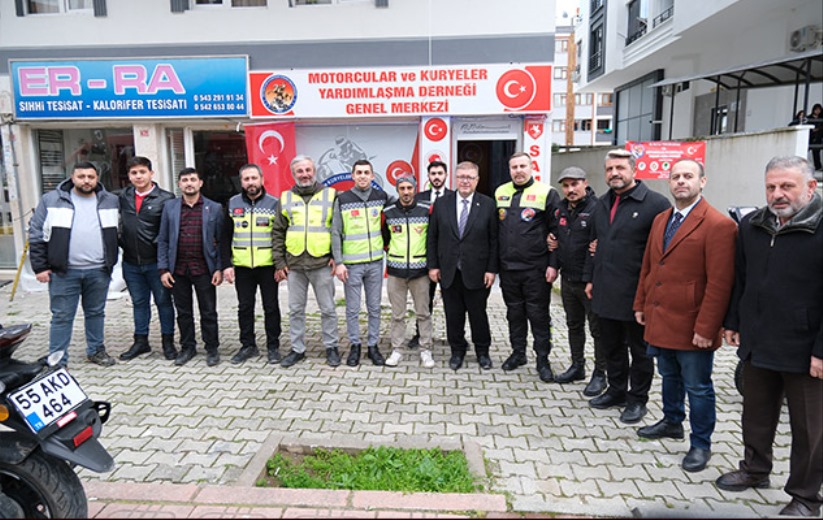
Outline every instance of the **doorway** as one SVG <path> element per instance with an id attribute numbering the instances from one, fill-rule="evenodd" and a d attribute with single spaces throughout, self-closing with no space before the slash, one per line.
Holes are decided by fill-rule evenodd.
<path id="1" fill-rule="evenodd" d="M 497 187 L 509 181 L 508 164 L 509 157 L 516 151 L 516 140 L 458 140 L 457 145 L 457 163 L 464 161 L 471 161 L 479 166 L 479 179 L 477 191 L 492 197 Z"/>
<path id="2" fill-rule="evenodd" d="M 225 206 L 230 197 L 240 192 L 239 168 L 248 162 L 247 158 L 245 138 L 243 134 L 229 131 L 193 131 L 194 158 L 195 168 L 201 173 L 204 183 L 202 190 L 203 195 L 210 199 L 218 202 Z"/>

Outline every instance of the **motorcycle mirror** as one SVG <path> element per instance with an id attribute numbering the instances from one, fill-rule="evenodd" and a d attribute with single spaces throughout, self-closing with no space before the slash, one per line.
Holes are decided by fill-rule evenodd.
<path id="1" fill-rule="evenodd" d="M 47 359 L 47 363 L 49 367 L 53 367 L 57 365 L 63 358 L 66 352 L 62 351 L 55 351 L 48 355 Z"/>

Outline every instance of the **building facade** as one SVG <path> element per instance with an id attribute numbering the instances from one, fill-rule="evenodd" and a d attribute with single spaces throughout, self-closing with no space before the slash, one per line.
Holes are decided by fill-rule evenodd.
<path id="1" fill-rule="evenodd" d="M 57 185 L 77 159 L 96 162 L 105 186 L 114 191 L 128 184 L 125 164 L 133 154 L 153 159 L 159 184 L 172 188 L 177 170 L 192 165 L 204 174 L 206 195 L 223 202 L 239 190 L 238 167 L 252 159 L 249 151 L 257 148 L 272 165 L 288 161 L 286 149 L 315 158 L 320 180 L 340 188 L 348 187 L 346 174 L 353 161 L 364 157 L 374 162 L 378 185 L 391 193 L 396 175 L 412 171 L 425 181 L 425 163 L 437 157 L 451 164 L 470 159 L 481 165 L 480 191 L 490 193 L 508 177 L 506 159 L 514 150 L 530 150 L 539 169 L 548 170 L 550 131 L 545 122 L 550 117 L 555 1 L 521 0 L 515 9 L 500 9 L 497 2 L 452 0 L 158 0 L 18 0 L 0 3 L 0 104 L 4 189 L 0 242 L 0 268 L 13 268 L 25 241 L 24 225 L 42 194 Z"/>

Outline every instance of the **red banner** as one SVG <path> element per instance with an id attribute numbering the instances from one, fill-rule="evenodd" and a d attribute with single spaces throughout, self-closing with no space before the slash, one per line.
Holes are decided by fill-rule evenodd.
<path id="1" fill-rule="evenodd" d="M 256 164 L 262 169 L 264 178 L 264 187 L 269 194 L 279 197 L 281 193 L 295 185 L 290 169 L 290 162 L 296 156 L 295 133 L 295 126 L 293 122 L 284 122 L 245 126 L 246 144 L 249 162 Z"/>
<path id="2" fill-rule="evenodd" d="M 693 159 L 705 165 L 705 157 L 706 145 L 705 141 L 681 142 L 653 141 L 649 142 L 638 142 L 626 141 L 626 149 L 631 151 L 636 160 L 636 179 L 667 179 L 672 166 L 677 160 L 686 158 Z"/>

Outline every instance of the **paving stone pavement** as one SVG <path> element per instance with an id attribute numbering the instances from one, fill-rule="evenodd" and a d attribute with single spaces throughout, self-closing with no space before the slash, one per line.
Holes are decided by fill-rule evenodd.
<path id="1" fill-rule="evenodd" d="M 531 356 L 529 365 L 508 374 L 499 368 L 509 353 L 505 306 L 496 286 L 489 301 L 494 369 L 482 372 L 471 352 L 459 372 L 449 370 L 442 301 L 436 296 L 434 318 L 436 368 L 424 370 L 415 354 L 408 354 L 398 368 L 374 367 L 368 360 L 359 367 L 327 367 L 319 333 L 319 312 L 310 297 L 306 360 L 289 369 L 265 364 L 265 355 L 235 367 L 228 360 L 239 349 L 235 289 L 224 284 L 218 290 L 221 365 L 207 368 L 201 344 L 196 358 L 181 368 L 162 358 L 158 325 L 152 324 L 152 353 L 105 369 L 85 362 L 81 309 L 75 324 L 69 367 L 91 398 L 113 402 L 112 418 L 104 428 L 102 441 L 116 459 L 116 469 L 104 475 L 79 470 L 93 500 L 93 516 L 280 516 L 391 516 L 391 505 L 347 501 L 344 507 L 303 504 L 273 506 L 272 500 L 239 502 L 238 479 L 271 433 L 286 435 L 308 442 L 340 438 L 363 445 L 391 444 L 413 439 L 430 442 L 473 441 L 481 446 L 489 475 L 486 483 L 491 491 L 505 497 L 506 511 L 484 511 L 486 517 L 553 515 L 671 517 L 770 517 L 790 499 L 781 489 L 787 477 L 790 438 L 785 410 L 777 436 L 771 489 L 731 493 L 719 491 L 712 482 L 722 473 L 736 468 L 742 452 L 740 429 L 741 397 L 732 385 L 736 356 L 732 348 L 723 348 L 716 354 L 717 426 L 709 468 L 694 475 L 679 468 L 689 441 L 641 441 L 635 428 L 661 419 L 659 375 L 651 390 L 648 416 L 638 425 L 627 426 L 618 421 L 619 410 L 591 410 L 582 392 L 585 382 L 564 385 L 540 383 Z M 26 345 L 18 351 L 24 360 L 46 353 L 50 317 L 47 292 L 20 293 L 9 303 L 10 285 L 0 289 L 0 324 L 31 322 L 35 325 Z M 129 348 L 133 331 L 131 301 L 125 292 L 107 304 L 106 339 L 108 353 L 115 356 Z M 556 294 L 551 306 L 555 341 L 550 360 L 556 372 L 566 368 L 569 358 L 564 314 Z M 394 512 L 406 516 L 467 516 L 461 503 L 451 508 Z M 336 282 L 342 356 L 347 355 L 342 286 Z M 280 304 L 283 314 L 283 353 L 288 351 L 287 293 L 281 283 Z M 384 298 L 381 350 L 388 354 L 388 298 Z M 185 493 L 170 501 L 156 490 L 183 489 Z M 222 498 L 207 504 L 192 498 L 199 493 L 216 495 Z M 258 342 L 262 345 L 262 311 L 258 302 Z M 591 369 L 591 345 L 587 346 L 588 364 Z"/>

